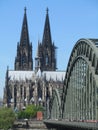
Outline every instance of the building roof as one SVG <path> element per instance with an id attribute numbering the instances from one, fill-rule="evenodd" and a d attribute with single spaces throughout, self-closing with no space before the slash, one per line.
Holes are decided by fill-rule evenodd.
<path id="1" fill-rule="evenodd" d="M 25 79 L 30 80 L 32 80 L 34 75 L 34 77 L 37 77 L 42 78 L 40 77 L 45 78 L 46 78 L 47 81 L 51 80 L 55 81 L 59 80 L 57 81 L 61 81 L 64 80 L 65 76 L 65 72 L 63 71 L 45 71 L 41 72 L 41 70 L 38 70 L 38 73 L 35 74 L 35 71 L 15 71 L 9 70 L 8 72 L 8 76 L 10 79 L 11 80 L 27 80 Z"/>
<path id="2" fill-rule="evenodd" d="M 35 73 L 34 71 L 13 71 L 9 70 L 8 73 L 8 77 L 9 75 L 10 80 L 24 80 L 28 79 L 28 80 L 32 79 L 32 78 Z"/>
<path id="3" fill-rule="evenodd" d="M 48 80 L 49 82 L 50 79 L 54 81 L 58 81 L 56 80 L 61 81 L 65 79 L 65 71 L 43 71 L 43 74 L 41 75 L 45 76 L 46 80 Z"/>

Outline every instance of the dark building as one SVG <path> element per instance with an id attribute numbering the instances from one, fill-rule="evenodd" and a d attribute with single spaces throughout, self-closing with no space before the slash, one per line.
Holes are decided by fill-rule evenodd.
<path id="1" fill-rule="evenodd" d="M 17 44 L 17 55 L 15 59 L 15 64 L 14 67 L 15 65 L 15 70 L 32 70 L 33 68 L 32 52 L 32 43 L 30 43 L 29 38 L 28 26 L 27 22 L 26 7 L 24 11 L 24 16 L 23 21 L 21 34 L 20 41 L 21 42 Z"/>
<path id="2" fill-rule="evenodd" d="M 55 43 L 52 43 L 51 33 L 49 19 L 48 9 L 47 7 L 46 17 L 44 29 L 42 43 L 38 42 L 38 46 L 37 55 L 35 59 L 35 69 L 38 70 L 39 68 L 43 71 L 55 71 L 56 69 L 56 48 L 54 44 Z"/>

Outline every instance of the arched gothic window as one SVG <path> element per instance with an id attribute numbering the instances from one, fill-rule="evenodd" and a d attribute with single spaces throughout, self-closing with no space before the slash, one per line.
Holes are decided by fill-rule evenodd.
<path id="1" fill-rule="evenodd" d="M 17 101 L 17 87 L 18 86 L 14 85 L 14 108 L 15 108 L 17 104 L 16 105 Z"/>
<path id="2" fill-rule="evenodd" d="M 27 55 L 23 54 L 22 59 L 22 64 L 26 63 L 26 56 Z"/>
<path id="3" fill-rule="evenodd" d="M 42 89 L 40 83 L 38 81 L 38 98 L 42 98 Z"/>
<path id="4" fill-rule="evenodd" d="M 27 101 L 26 96 L 26 87 L 24 87 L 24 106 L 26 106 L 26 99 Z"/>
<path id="5" fill-rule="evenodd" d="M 23 94 L 22 93 L 23 89 L 22 91 L 22 84 L 20 87 L 20 96 L 22 100 L 22 96 Z"/>
<path id="6" fill-rule="evenodd" d="M 48 53 L 45 58 L 45 64 L 48 65 L 49 64 L 49 60 Z"/>

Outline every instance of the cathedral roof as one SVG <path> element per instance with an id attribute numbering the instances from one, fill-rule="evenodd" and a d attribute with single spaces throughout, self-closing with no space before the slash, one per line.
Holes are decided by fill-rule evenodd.
<path id="1" fill-rule="evenodd" d="M 11 80 L 27 80 L 25 79 L 31 80 L 33 76 L 35 73 L 34 71 L 10 71 L 12 70 L 8 71 L 8 76 L 10 79 Z"/>
<path id="2" fill-rule="evenodd" d="M 39 78 L 43 77 L 44 78 L 48 81 L 51 80 L 56 81 L 60 81 L 64 80 L 65 76 L 65 71 L 45 71 L 41 72 L 39 69 L 38 73 L 35 74 L 35 71 L 15 71 L 9 70 L 8 72 L 8 76 L 10 80 L 20 80 L 18 81 L 22 80 L 26 81 L 24 80 L 32 80 L 34 76 L 35 77 L 39 77 L 37 76 L 40 75 Z"/>
<path id="3" fill-rule="evenodd" d="M 58 81 L 56 80 L 61 81 L 65 79 L 65 71 L 43 71 L 43 74 L 41 75 L 45 76 L 46 80 L 49 81 L 50 79 L 54 81 Z"/>

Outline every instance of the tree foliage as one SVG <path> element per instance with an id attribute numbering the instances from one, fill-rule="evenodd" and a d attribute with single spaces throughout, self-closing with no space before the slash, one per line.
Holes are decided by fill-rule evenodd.
<path id="1" fill-rule="evenodd" d="M 41 106 L 29 105 L 28 105 L 25 110 L 22 110 L 18 112 L 18 118 L 21 119 L 27 118 L 28 119 L 36 117 L 37 110 L 38 111 L 43 111 L 43 108 Z"/>
<path id="2" fill-rule="evenodd" d="M 7 129 L 12 127 L 15 120 L 15 115 L 11 108 L 0 108 L 0 129 L 9 130 Z"/>

